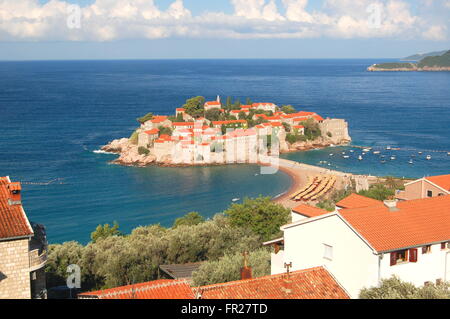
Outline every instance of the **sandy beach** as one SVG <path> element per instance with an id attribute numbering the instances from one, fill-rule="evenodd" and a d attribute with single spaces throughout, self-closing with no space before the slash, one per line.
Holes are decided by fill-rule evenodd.
<path id="1" fill-rule="evenodd" d="M 378 177 L 362 175 L 358 175 L 337 171 L 315 166 L 301 163 L 284 159 L 279 159 L 278 168 L 290 176 L 292 181 L 289 189 L 282 195 L 274 199 L 274 202 L 281 204 L 286 207 L 292 208 L 301 204 L 301 202 L 292 201 L 291 198 L 295 192 L 305 186 L 309 177 L 313 178 L 318 175 L 331 175 L 336 177 L 337 179 L 336 183 L 331 191 L 342 189 L 351 184 L 353 180 L 356 184 L 357 190 L 368 188 L 370 184 L 378 182 Z"/>

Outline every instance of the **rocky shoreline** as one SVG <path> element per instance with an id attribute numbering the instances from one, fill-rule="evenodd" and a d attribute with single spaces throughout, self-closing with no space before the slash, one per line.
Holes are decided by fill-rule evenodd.
<path id="1" fill-rule="evenodd" d="M 370 66 L 367 70 L 367 71 L 372 72 L 445 72 L 450 71 L 450 67 L 426 67 L 420 68 L 416 66 L 414 66 L 410 68 L 394 68 L 390 69 L 384 68 L 379 68 L 375 66 Z"/>
<path id="2" fill-rule="evenodd" d="M 102 151 L 119 155 L 119 157 L 111 162 L 113 164 L 128 166 L 145 167 L 155 165 L 163 167 L 182 167 L 205 166 L 205 164 L 173 164 L 171 158 L 167 157 L 158 162 L 156 156 L 139 154 L 138 145 L 132 144 L 128 138 L 123 138 L 121 139 L 114 140 L 101 148 Z M 287 143 L 287 148 L 281 150 L 280 153 L 289 153 L 301 151 L 307 151 L 316 149 L 320 149 L 336 145 L 323 138 L 320 138 L 314 141 L 298 142 L 291 144 Z M 223 165 L 225 164 L 219 164 L 212 163 L 206 166 L 213 166 Z M 340 145 L 348 145 L 348 143 L 341 143 Z"/>

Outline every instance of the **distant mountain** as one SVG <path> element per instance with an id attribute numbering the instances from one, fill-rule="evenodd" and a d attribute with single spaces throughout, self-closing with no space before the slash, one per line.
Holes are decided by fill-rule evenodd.
<path id="1" fill-rule="evenodd" d="M 375 64 L 371 66 L 366 70 L 371 71 L 450 71 L 450 50 L 444 53 L 444 54 L 436 56 L 427 56 L 422 59 L 417 63 L 406 62 L 404 63 L 389 63 Z"/>
<path id="2" fill-rule="evenodd" d="M 448 51 L 446 50 L 442 51 L 439 51 L 427 53 L 421 54 L 417 54 L 401 59 L 401 61 L 419 61 L 426 57 L 433 56 L 440 56 L 446 53 Z"/>

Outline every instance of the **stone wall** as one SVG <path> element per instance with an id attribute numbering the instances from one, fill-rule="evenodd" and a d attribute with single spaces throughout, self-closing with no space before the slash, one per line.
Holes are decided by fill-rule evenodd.
<path id="1" fill-rule="evenodd" d="M 0 241 L 0 299 L 31 299 L 30 283 L 29 260 L 29 239 L 20 239 L 22 240 Z"/>
<path id="2" fill-rule="evenodd" d="M 348 124 L 345 120 L 341 119 L 327 119 L 320 123 L 319 122 L 319 127 L 321 130 L 323 135 L 330 139 L 334 144 L 339 144 L 343 142 L 347 142 L 351 141 L 348 131 Z M 329 137 L 327 135 L 328 131 L 333 136 Z"/>

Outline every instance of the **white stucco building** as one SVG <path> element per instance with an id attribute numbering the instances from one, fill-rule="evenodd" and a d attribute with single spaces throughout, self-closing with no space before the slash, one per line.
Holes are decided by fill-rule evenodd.
<path id="1" fill-rule="evenodd" d="M 446 196 L 401 202 L 391 201 L 386 203 L 371 200 L 367 201 L 357 195 L 353 195 L 340 205 L 346 206 L 330 213 L 325 211 L 319 212 L 315 209 L 301 208 L 293 214 L 293 223 L 281 227 L 284 237 L 265 244 L 275 246 L 275 252 L 272 256 L 272 274 L 285 272 L 284 263 L 292 263 L 292 270 L 299 270 L 319 266 L 326 266 L 353 298 L 358 298 L 361 288 L 377 286 L 382 279 L 387 279 L 395 275 L 402 280 L 421 286 L 429 282 L 450 281 L 450 196 Z"/>

